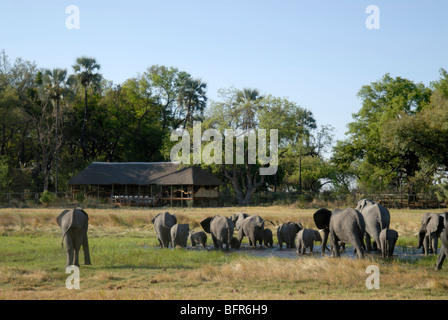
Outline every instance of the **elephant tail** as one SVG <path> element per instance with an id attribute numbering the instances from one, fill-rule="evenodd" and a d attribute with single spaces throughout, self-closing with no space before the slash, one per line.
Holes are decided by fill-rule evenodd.
<path id="1" fill-rule="evenodd" d="M 66 213 L 69 214 L 70 219 L 67 227 L 64 231 L 61 242 L 61 248 L 65 247 L 64 246 L 63 243 L 68 231 L 69 231 L 72 226 L 73 222 L 73 218 L 76 209 L 74 209 L 70 210 L 70 211 Z"/>
<path id="2" fill-rule="evenodd" d="M 275 228 L 275 225 L 272 221 L 268 220 L 264 220 L 264 222 L 268 222 L 271 223 Z"/>

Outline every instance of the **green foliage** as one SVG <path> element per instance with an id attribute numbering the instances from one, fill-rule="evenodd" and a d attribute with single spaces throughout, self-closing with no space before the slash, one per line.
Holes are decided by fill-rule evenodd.
<path id="1" fill-rule="evenodd" d="M 56 199 L 56 198 L 55 194 L 47 190 L 45 190 L 41 195 L 39 199 L 39 201 L 43 204 L 47 206 L 52 204 Z"/>
<path id="2" fill-rule="evenodd" d="M 409 193 L 425 191 L 431 185 L 435 172 L 448 164 L 446 160 L 446 133 L 447 107 L 440 99 L 441 90 L 433 91 L 420 83 L 416 84 L 409 80 L 399 77 L 393 78 L 387 73 L 381 80 L 370 85 L 362 87 L 358 95 L 362 101 L 362 107 L 360 111 L 353 115 L 354 121 L 349 124 L 348 138 L 344 141 L 339 141 L 334 149 L 332 161 L 342 170 L 349 170 L 357 177 L 359 189 L 367 193 L 377 193 L 381 191 L 399 192 L 403 189 Z M 445 77 L 438 82 L 433 84 L 433 88 L 443 88 L 446 80 L 446 72 L 440 72 Z"/>

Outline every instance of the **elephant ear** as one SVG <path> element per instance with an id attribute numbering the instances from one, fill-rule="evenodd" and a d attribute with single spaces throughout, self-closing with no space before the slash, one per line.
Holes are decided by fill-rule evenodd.
<path id="1" fill-rule="evenodd" d="M 206 233 L 211 233 L 210 228 L 211 221 L 213 220 L 213 217 L 210 217 L 205 219 L 201 222 L 200 223 L 203 229 Z"/>
<path id="2" fill-rule="evenodd" d="M 439 232 L 439 230 L 440 226 L 443 230 L 443 217 L 442 217 L 438 214 L 431 214 L 430 218 L 427 224 L 426 230 L 431 233 L 435 233 Z"/>
<path id="3" fill-rule="evenodd" d="M 56 219 L 58 226 L 61 227 L 62 218 L 66 215 L 64 214 L 67 214 L 70 210 L 67 209 L 67 210 L 62 211 L 58 217 Z"/>
<path id="4" fill-rule="evenodd" d="M 314 213 L 313 218 L 318 229 L 320 230 L 324 229 L 328 230 L 329 228 L 332 212 L 327 209 L 323 208 L 321 209 L 320 209 Z"/>
<path id="5" fill-rule="evenodd" d="M 158 217 L 162 214 L 157 214 L 151 221 L 154 225 L 156 218 L 157 220 L 157 216 Z"/>

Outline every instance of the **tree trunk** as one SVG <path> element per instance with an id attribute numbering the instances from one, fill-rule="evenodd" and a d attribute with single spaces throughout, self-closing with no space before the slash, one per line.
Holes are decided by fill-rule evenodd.
<path id="1" fill-rule="evenodd" d="M 81 137 L 80 142 L 84 160 L 88 159 L 87 158 L 87 154 L 85 144 L 85 131 L 87 119 L 87 109 L 88 105 L 87 90 L 87 86 L 85 86 L 85 107 L 83 121 L 82 129 L 81 133 Z"/>

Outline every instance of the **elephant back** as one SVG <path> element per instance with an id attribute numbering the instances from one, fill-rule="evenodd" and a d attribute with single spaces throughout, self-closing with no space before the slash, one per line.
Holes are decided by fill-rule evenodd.
<path id="1" fill-rule="evenodd" d="M 177 220 L 176 216 L 169 213 L 170 212 L 166 212 L 158 215 L 154 218 L 153 223 L 156 224 L 160 225 L 162 227 L 167 229 L 171 229 L 176 223 L 177 225 Z"/>

